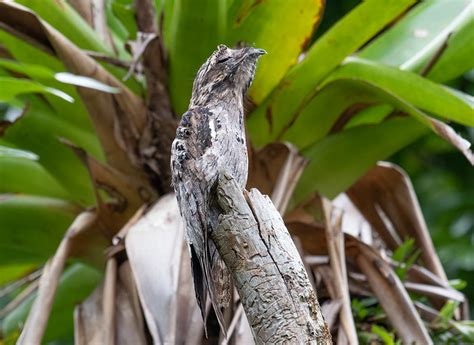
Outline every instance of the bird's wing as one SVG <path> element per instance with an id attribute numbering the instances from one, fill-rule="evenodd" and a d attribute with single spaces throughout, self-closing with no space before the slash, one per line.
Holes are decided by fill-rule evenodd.
<path id="1" fill-rule="evenodd" d="M 220 297 L 230 295 L 230 283 L 222 284 L 227 280 L 223 277 L 229 275 L 218 254 L 214 245 L 208 236 L 217 225 L 218 219 L 218 212 L 211 191 L 218 177 L 218 160 L 216 154 L 219 150 L 214 141 L 215 133 L 210 123 L 216 114 L 203 107 L 192 109 L 184 114 L 177 132 L 177 137 L 172 146 L 172 159 L 173 183 L 183 219 L 185 220 L 187 238 L 190 248 L 193 276 L 197 300 L 202 312 L 204 321 L 206 320 L 206 301 L 208 292 L 214 310 L 221 327 L 225 331 L 225 324 L 220 307 L 225 299 Z"/>

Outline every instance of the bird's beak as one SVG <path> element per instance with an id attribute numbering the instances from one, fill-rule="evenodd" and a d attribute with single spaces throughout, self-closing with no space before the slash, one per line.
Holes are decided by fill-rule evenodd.
<path id="1" fill-rule="evenodd" d="M 259 57 L 259 56 L 267 54 L 267 52 L 263 49 L 250 47 L 247 54 L 251 56 L 255 56 Z"/>

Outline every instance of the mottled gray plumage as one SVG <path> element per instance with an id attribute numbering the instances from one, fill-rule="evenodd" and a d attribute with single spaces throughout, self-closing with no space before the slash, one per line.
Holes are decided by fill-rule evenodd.
<path id="1" fill-rule="evenodd" d="M 221 45 L 200 68 L 195 79 L 189 109 L 182 117 L 172 148 L 171 160 L 172 180 L 177 199 L 186 228 L 186 233 L 191 255 L 193 276 L 197 300 L 206 321 L 206 303 L 208 294 L 221 327 L 225 330 L 221 308 L 226 307 L 230 299 L 231 293 L 230 277 L 211 239 L 210 235 L 218 225 L 218 216 L 220 212 L 216 201 L 215 186 L 220 169 L 225 169 L 232 175 L 240 186 L 244 189 L 247 180 L 248 160 L 245 136 L 243 102 L 245 94 L 253 79 L 257 60 L 265 51 L 254 48 L 231 49 Z"/>

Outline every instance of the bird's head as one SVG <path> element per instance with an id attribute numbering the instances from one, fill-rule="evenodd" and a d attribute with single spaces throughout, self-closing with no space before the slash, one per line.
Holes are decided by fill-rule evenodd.
<path id="1" fill-rule="evenodd" d="M 251 83 L 254 77 L 257 62 L 260 56 L 266 54 L 265 50 L 251 47 L 246 47 L 239 49 L 231 49 L 223 45 L 219 45 L 217 49 L 207 60 L 201 67 L 198 72 L 193 85 L 193 92 L 191 101 L 191 105 L 197 105 L 205 102 L 214 96 L 224 95 L 230 92 L 239 95 L 244 95 Z"/>

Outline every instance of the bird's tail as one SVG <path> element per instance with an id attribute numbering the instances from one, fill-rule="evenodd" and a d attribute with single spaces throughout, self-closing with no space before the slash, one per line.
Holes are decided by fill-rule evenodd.
<path id="1" fill-rule="evenodd" d="M 225 308 L 229 306 L 229 302 L 232 295 L 232 286 L 229 272 L 219 254 L 215 245 L 210 237 L 210 232 L 217 227 L 218 221 L 218 211 L 205 202 L 206 198 L 199 192 L 195 190 L 192 195 L 188 200 L 191 213 L 195 215 L 193 222 L 186 224 L 188 231 L 195 234 L 194 243 L 190 245 L 192 270 L 196 296 L 202 315 L 207 334 L 206 322 L 207 318 L 206 303 L 209 298 L 222 332 L 226 335 L 226 326 L 222 311 Z M 200 246 L 195 246 L 197 238 L 199 238 Z"/>
<path id="2" fill-rule="evenodd" d="M 207 290 L 213 309 L 222 331 L 226 336 L 226 331 L 227 329 L 222 310 L 230 305 L 229 304 L 231 293 L 231 284 L 230 275 L 213 242 L 209 237 L 211 229 L 209 223 L 204 220 L 209 219 L 210 211 L 208 208 L 208 212 L 199 216 L 205 225 L 204 238 L 205 243 L 202 264 Z M 203 217 L 207 214 L 209 217 Z"/>

